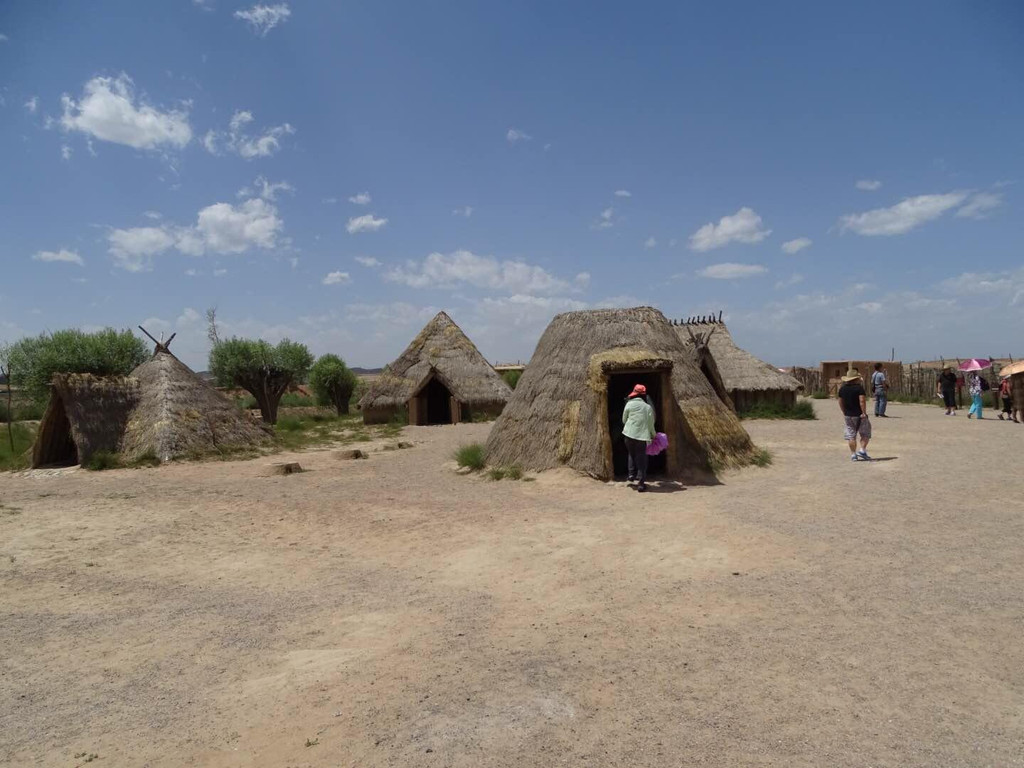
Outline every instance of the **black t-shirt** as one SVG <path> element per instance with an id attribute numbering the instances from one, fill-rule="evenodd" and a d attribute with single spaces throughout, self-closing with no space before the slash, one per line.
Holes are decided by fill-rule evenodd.
<path id="1" fill-rule="evenodd" d="M 838 389 L 838 396 L 841 402 L 844 415 L 850 417 L 859 417 L 862 413 L 859 398 L 866 395 L 865 389 L 860 379 L 854 381 L 845 383 Z"/>
<path id="2" fill-rule="evenodd" d="M 957 384 L 957 377 L 955 373 L 951 371 L 943 371 L 939 377 L 939 383 L 942 390 L 952 390 L 956 388 Z"/>

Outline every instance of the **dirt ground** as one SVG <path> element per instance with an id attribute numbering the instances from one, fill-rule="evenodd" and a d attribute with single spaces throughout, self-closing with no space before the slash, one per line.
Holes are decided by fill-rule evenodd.
<path id="1" fill-rule="evenodd" d="M 455 445 L 485 438 L 489 424 L 406 429 L 416 447 L 344 463 L 324 450 L 293 455 L 310 472 L 286 477 L 260 476 L 270 459 L 90 473 L 80 470 L 0 476 L 0 765 L 77 767 L 97 754 L 97 766 L 443 767 L 675 766 L 1024 766 L 1024 485 L 1020 477 L 1024 426 L 944 417 L 937 407 L 890 405 L 891 420 L 875 420 L 874 463 L 849 463 L 835 402 L 817 402 L 817 422 L 747 422 L 755 441 L 772 449 L 774 466 L 728 474 L 720 485 L 646 494 L 557 472 L 528 483 L 458 476 L 445 464 Z"/>

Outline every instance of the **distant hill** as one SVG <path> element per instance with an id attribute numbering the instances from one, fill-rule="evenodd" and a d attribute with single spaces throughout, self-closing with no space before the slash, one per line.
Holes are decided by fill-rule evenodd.
<path id="1" fill-rule="evenodd" d="M 350 367 L 352 372 L 358 375 L 379 375 L 383 370 L 383 368 L 372 368 L 354 367 Z"/>

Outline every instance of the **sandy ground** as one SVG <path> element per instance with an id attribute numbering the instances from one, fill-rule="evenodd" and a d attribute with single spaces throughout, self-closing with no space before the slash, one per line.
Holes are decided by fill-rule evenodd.
<path id="1" fill-rule="evenodd" d="M 454 445 L 485 438 L 489 425 L 406 429 L 415 448 L 345 463 L 322 451 L 297 454 L 307 473 L 285 477 L 259 476 L 270 460 L 165 466 L 158 469 L 0 476 L 0 765 L 76 767 L 95 754 L 100 766 L 518 766 L 1023 766 L 1024 748 L 1024 489 L 1020 476 L 1024 426 L 944 417 L 938 408 L 891 405 L 892 419 L 875 423 L 874 455 L 893 460 L 854 465 L 848 462 L 834 402 L 818 403 L 818 422 L 749 422 L 750 433 L 775 454 L 775 466 L 729 474 L 722 485 L 639 495 L 629 489 L 554 472 L 530 483 L 460 477 L 443 466 Z"/>

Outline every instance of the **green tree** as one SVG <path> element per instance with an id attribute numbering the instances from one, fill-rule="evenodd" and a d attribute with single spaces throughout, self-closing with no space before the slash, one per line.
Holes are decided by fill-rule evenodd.
<path id="1" fill-rule="evenodd" d="M 8 437 L 11 453 L 14 454 L 15 450 L 13 431 L 13 426 L 12 387 L 10 369 L 10 362 L 11 348 L 9 344 L 5 343 L 0 343 L 0 377 L 2 377 L 6 386 L 6 409 L 5 420 L 7 424 Z"/>
<path id="2" fill-rule="evenodd" d="M 265 341 L 233 337 L 219 341 L 212 347 L 209 358 L 209 367 L 219 386 L 235 386 L 243 388 L 252 395 L 260 409 L 263 422 L 276 425 L 280 399 L 290 385 L 301 381 L 306 377 L 313 362 L 313 356 L 305 345 L 284 339 L 275 346 Z"/>
<path id="3" fill-rule="evenodd" d="M 339 415 L 348 414 L 350 401 L 357 382 L 357 377 L 347 366 L 341 358 L 333 354 L 320 356 L 310 371 L 310 384 L 317 397 L 319 403 L 325 405 L 333 405 Z"/>
<path id="4" fill-rule="evenodd" d="M 113 327 L 92 333 L 71 329 L 24 338 L 11 345 L 8 360 L 14 385 L 23 389 L 33 400 L 42 401 L 48 396 L 48 387 L 56 373 L 88 373 L 98 375 L 127 375 L 150 356 L 147 345 L 129 330 L 116 331 Z"/>

